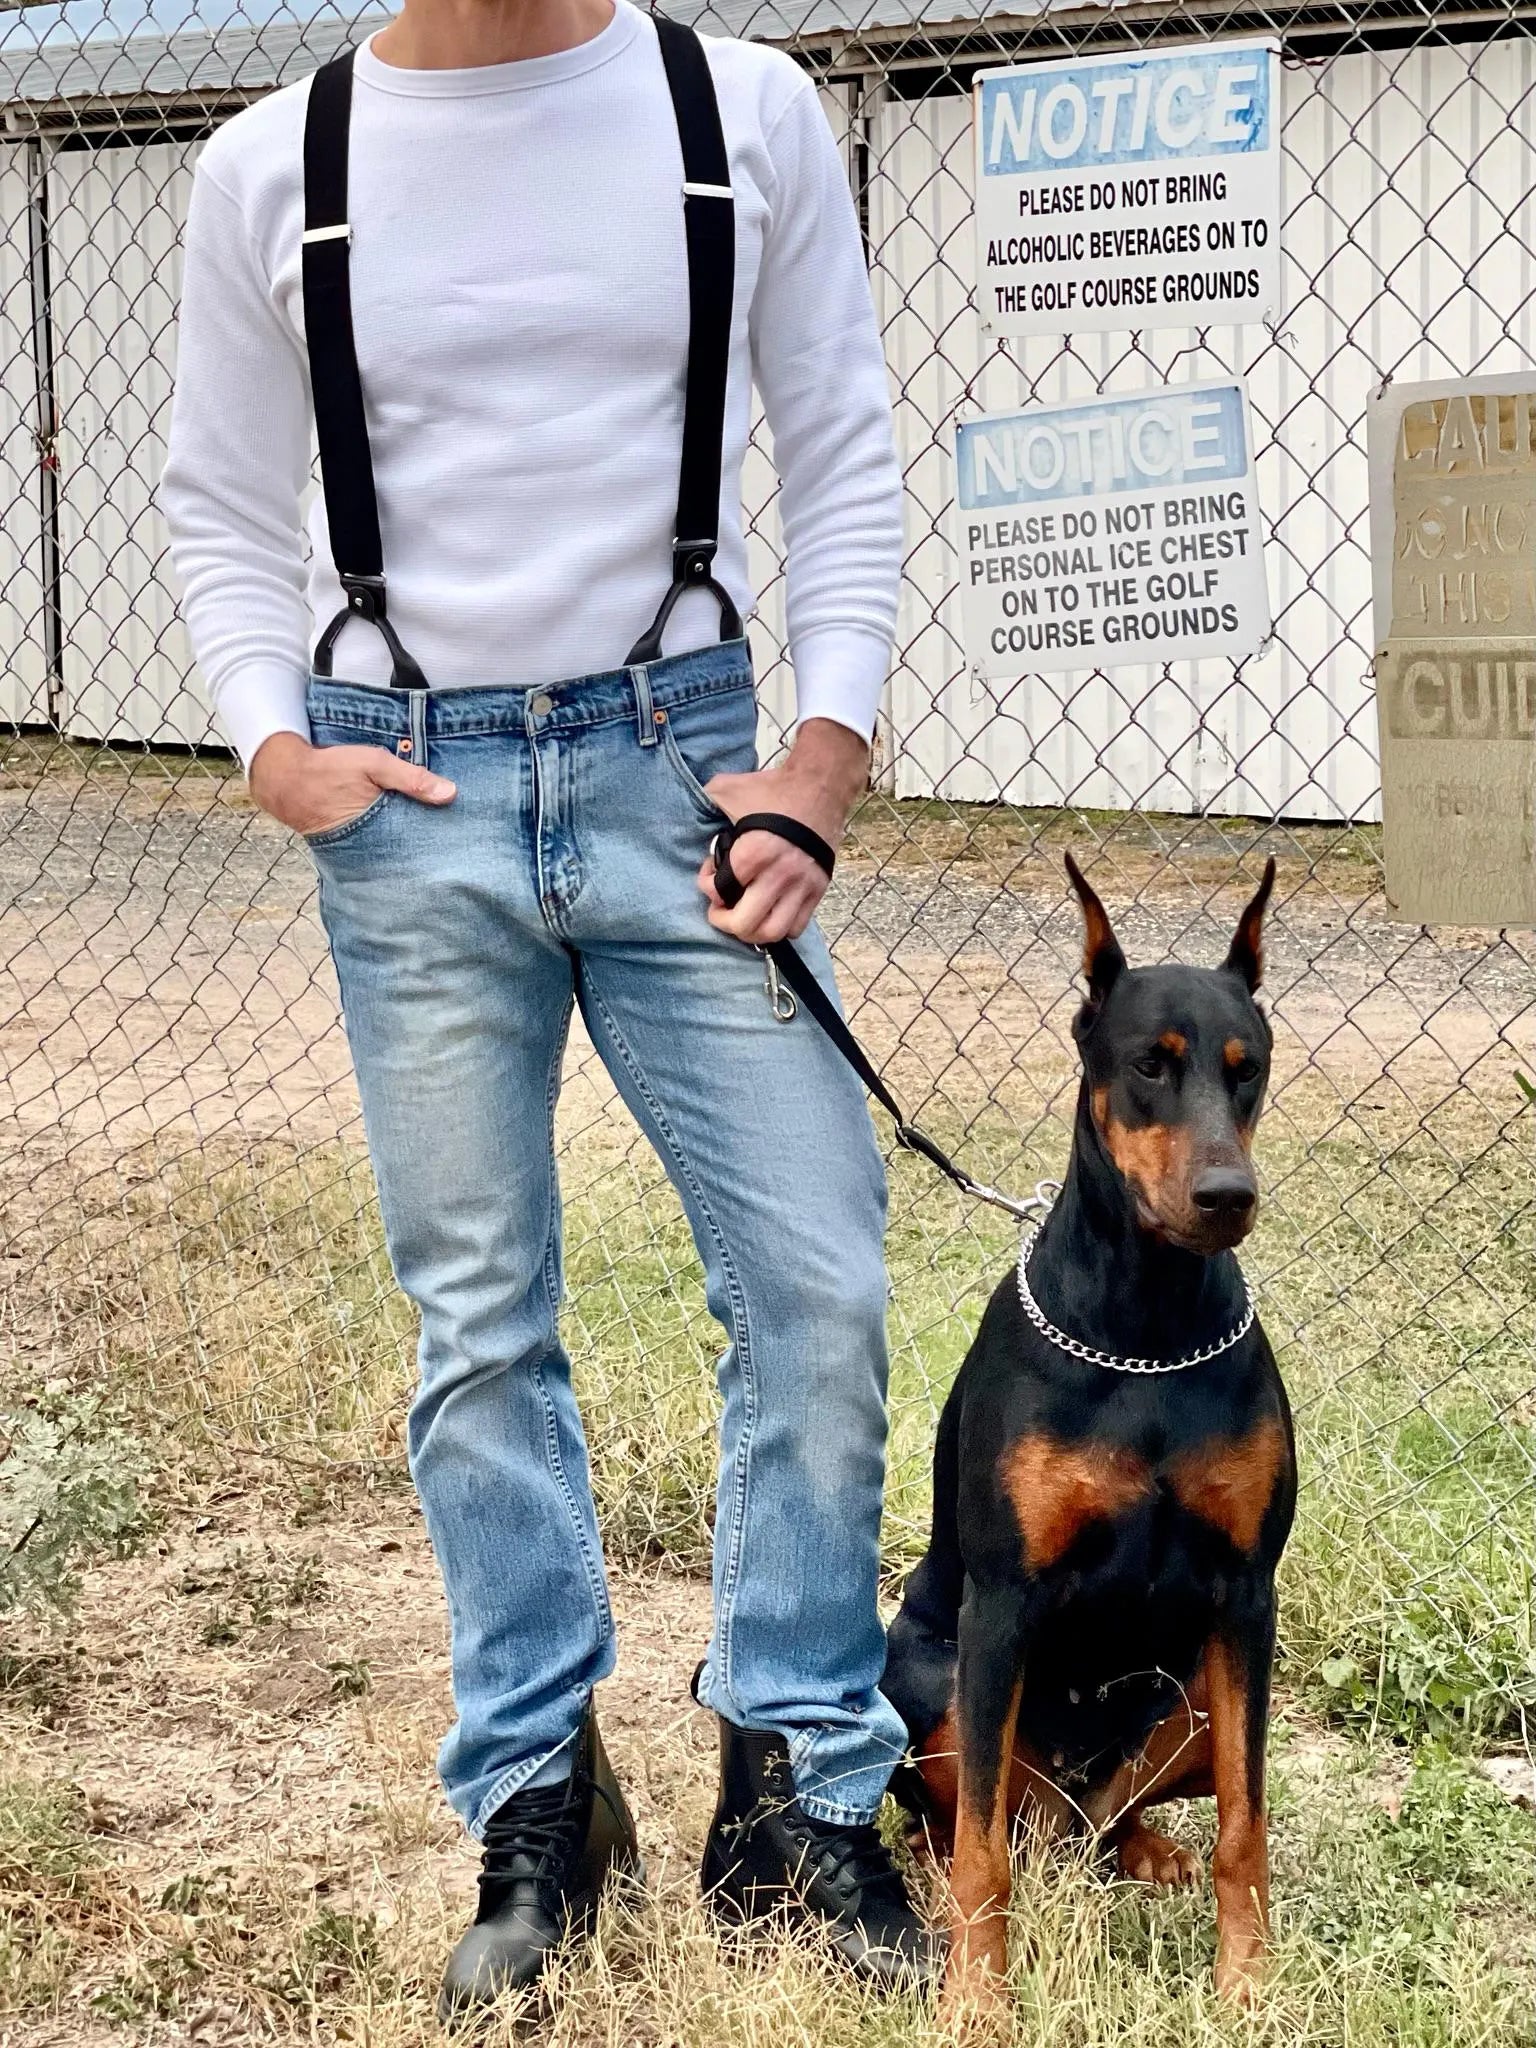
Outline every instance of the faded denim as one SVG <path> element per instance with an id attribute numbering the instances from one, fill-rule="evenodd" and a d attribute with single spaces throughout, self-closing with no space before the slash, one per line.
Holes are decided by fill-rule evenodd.
<path id="1" fill-rule="evenodd" d="M 717 1368 L 723 1407 L 714 1558 L 714 1627 L 701 1688 L 705 1701 L 736 1724 L 785 1735 L 803 1803 L 825 1821 L 865 1820 L 877 1806 L 905 1732 L 878 1688 L 885 1648 L 875 1600 L 886 1427 L 884 1174 L 860 1086 L 811 1020 L 775 1021 L 756 953 L 710 928 L 694 877 L 720 816 L 701 788 L 712 775 L 754 766 L 756 713 L 747 650 L 741 641 L 538 691 L 493 687 L 407 695 L 314 678 L 308 700 L 316 744 L 384 744 L 456 781 L 457 800 L 439 809 L 387 792 L 357 819 L 311 840 L 395 1273 L 421 1313 L 419 1386 L 409 1418 L 409 1458 L 448 1595 L 457 1722 L 439 1753 L 444 1787 L 473 1834 L 519 1787 L 560 1776 L 590 1688 L 614 1667 L 614 1631 L 569 1360 L 557 1330 L 562 1251 L 551 1125 L 573 1001 L 606 1068 L 679 1189 L 706 1272 L 709 1305 L 730 1339 Z M 826 946 L 813 931 L 801 943 L 830 987 Z"/>

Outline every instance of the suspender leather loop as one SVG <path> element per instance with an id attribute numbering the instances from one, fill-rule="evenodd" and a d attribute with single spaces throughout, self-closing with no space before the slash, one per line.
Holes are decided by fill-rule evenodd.
<path id="1" fill-rule="evenodd" d="M 683 164 L 683 202 L 689 278 L 689 331 L 678 498 L 673 547 L 673 580 L 653 621 L 626 658 L 629 666 L 661 659 L 664 630 L 679 598 L 687 588 L 707 588 L 719 602 L 721 639 L 740 638 L 743 623 L 729 594 L 712 576 L 717 548 L 724 425 L 734 301 L 735 217 L 728 156 L 714 86 L 703 44 L 692 29 L 660 16 L 653 18 L 678 128 Z"/>
<path id="2" fill-rule="evenodd" d="M 322 632 L 313 655 L 316 674 L 331 676 L 335 643 L 354 617 L 375 626 L 390 649 L 392 688 L 425 689 L 427 681 L 389 621 L 379 516 L 352 315 L 348 207 L 348 163 L 354 51 L 348 48 L 321 68 L 311 80 L 304 132 L 305 226 L 302 253 L 306 337 L 331 550 L 347 603 Z M 734 308 L 735 217 L 727 151 L 711 73 L 702 43 L 690 28 L 654 17 L 678 129 L 684 174 L 682 195 L 689 275 L 689 331 L 677 510 L 672 555 L 673 579 L 654 620 L 625 659 L 629 667 L 660 659 L 664 630 L 680 596 L 689 588 L 709 589 L 719 603 L 721 639 L 740 638 L 744 626 L 729 593 L 714 579 L 731 332 Z"/>
<path id="3" fill-rule="evenodd" d="M 381 534 L 365 408 L 356 353 L 350 286 L 350 226 L 348 222 L 348 163 L 354 50 L 348 49 L 322 67 L 311 81 L 304 132 L 305 227 L 302 254 L 306 338 L 331 550 L 347 603 L 322 632 L 313 659 L 316 674 L 331 676 L 334 644 L 353 617 L 376 626 L 387 644 L 392 660 L 391 687 L 425 689 L 427 681 L 388 619 Z"/>

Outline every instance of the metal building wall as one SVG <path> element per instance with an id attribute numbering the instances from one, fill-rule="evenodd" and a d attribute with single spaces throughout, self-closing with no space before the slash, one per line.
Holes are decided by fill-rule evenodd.
<path id="1" fill-rule="evenodd" d="M 1384 374 L 1414 378 L 1528 365 L 1536 203 L 1527 187 L 1533 45 L 1523 38 L 1466 47 L 1372 52 L 1286 65 L 1283 109 L 1285 302 L 1276 334 L 1257 327 L 1099 335 L 990 344 L 968 299 L 974 280 L 970 99 L 958 96 L 882 105 L 872 139 L 871 237 L 876 285 L 898 397 L 898 434 L 909 487 L 909 557 L 892 699 L 900 795 L 1330 819 L 1379 817 L 1371 636 L 1364 411 L 1367 391 Z M 956 410 L 1005 409 L 1155 382 L 1206 379 L 1236 369 L 1249 376 L 1275 632 L 1267 651 L 1241 666 L 1212 662 L 1027 679 L 1010 688 L 973 679 L 963 666 L 952 520 L 951 427 Z"/>
<path id="2" fill-rule="evenodd" d="M 209 714 L 175 605 L 164 524 L 153 500 L 164 458 L 174 374 L 176 310 L 180 291 L 180 242 L 198 144 L 160 142 L 58 152 L 49 167 L 52 302 L 59 411 L 63 724 L 71 738 L 195 745 L 211 735 Z"/>
<path id="3" fill-rule="evenodd" d="M 47 716 L 47 669 L 43 535 L 39 467 L 37 388 L 34 362 L 32 277 L 29 263 L 31 198 L 27 144 L 0 141 L 0 720 L 17 725 L 43 722 Z"/>
<path id="4" fill-rule="evenodd" d="M 1536 208 L 1519 169 L 1521 106 L 1533 83 L 1533 45 L 1523 37 L 1466 48 L 1374 52 L 1287 66 L 1284 110 L 1286 311 L 1274 337 L 1259 328 L 1111 335 L 990 345 L 968 300 L 973 277 L 970 106 L 967 96 L 877 101 L 867 131 L 869 239 L 908 488 L 908 561 L 888 715 L 898 794 L 1336 819 L 1377 816 L 1363 421 L 1366 392 L 1376 378 L 1516 367 L 1528 358 Z M 956 409 L 1009 406 L 1236 369 L 1251 380 L 1276 634 L 1268 650 L 1239 668 L 1213 663 L 1024 679 L 1009 689 L 970 678 L 961 655 L 951 512 L 951 429 Z M 58 152 L 48 174 L 60 435 L 64 721 L 71 736 L 154 743 L 206 741 L 211 723 L 175 608 L 163 526 L 153 502 L 169 416 L 181 231 L 197 144 L 160 142 Z M 0 308 L 9 433 L 0 446 L 7 565 L 38 562 L 27 277 L 14 230 L 0 253 Z M 793 715 L 784 639 L 781 543 L 768 439 L 761 429 L 743 480 L 760 611 L 753 632 L 769 745 Z M 39 571 L 1 577 L 5 689 L 42 688 Z M 853 83 L 823 90 L 823 102 L 853 164 Z M 15 145 L 0 180 L 5 219 L 24 218 L 26 184 Z M 1501 190 L 1520 195 L 1506 226 Z"/>

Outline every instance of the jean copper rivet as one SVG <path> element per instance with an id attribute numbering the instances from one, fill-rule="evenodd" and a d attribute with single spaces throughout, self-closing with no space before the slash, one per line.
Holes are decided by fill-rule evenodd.
<path id="1" fill-rule="evenodd" d="M 408 738 L 400 740 L 398 750 L 400 754 L 408 756 L 412 753 L 413 749 L 412 741 Z"/>
<path id="2" fill-rule="evenodd" d="M 658 726 L 663 725 L 667 722 L 667 712 L 663 709 L 659 709 L 654 712 L 654 721 Z"/>

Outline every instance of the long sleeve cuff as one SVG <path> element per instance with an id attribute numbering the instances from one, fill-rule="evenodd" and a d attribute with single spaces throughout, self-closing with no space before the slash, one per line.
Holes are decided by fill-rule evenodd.
<path id="1" fill-rule="evenodd" d="M 293 731 L 308 740 L 310 731 L 306 708 L 307 674 L 279 665 L 259 662 L 246 664 L 227 677 L 216 692 L 214 708 L 218 725 L 233 747 L 247 773 L 259 747 L 276 732 Z"/>
<path id="2" fill-rule="evenodd" d="M 885 636 L 856 627 L 830 626 L 813 630 L 797 639 L 791 651 L 796 683 L 797 723 L 821 717 L 844 725 L 867 741 L 873 733 L 890 665 L 891 647 Z"/>

